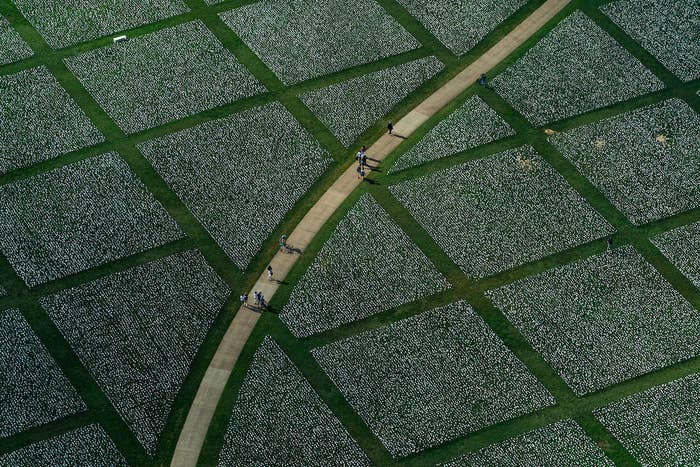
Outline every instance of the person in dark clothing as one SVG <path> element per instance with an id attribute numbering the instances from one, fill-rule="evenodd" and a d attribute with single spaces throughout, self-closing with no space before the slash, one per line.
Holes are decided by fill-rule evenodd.
<path id="1" fill-rule="evenodd" d="M 394 127 L 392 122 L 390 121 L 387 126 L 388 132 L 391 136 Z"/>

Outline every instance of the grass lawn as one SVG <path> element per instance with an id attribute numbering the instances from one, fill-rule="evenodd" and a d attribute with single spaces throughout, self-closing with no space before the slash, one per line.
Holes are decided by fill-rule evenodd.
<path id="1" fill-rule="evenodd" d="M 696 267 L 700 207 L 683 188 L 697 170 L 690 155 L 700 151 L 695 133 L 700 103 L 698 79 L 668 56 L 672 46 L 684 53 L 694 48 L 656 30 L 652 34 L 634 27 L 627 1 L 576 0 L 489 73 L 496 89 L 471 86 L 406 140 L 332 216 L 286 278 L 242 351 L 210 426 L 200 463 L 213 466 L 222 459 L 270 462 L 289 447 L 299 448 L 297 461 L 311 464 L 333 459 L 379 465 L 429 465 L 516 456 L 523 448 L 565 438 L 566 446 L 551 458 L 566 464 L 574 453 L 592 463 L 630 465 L 659 460 L 658 439 L 635 437 L 648 426 L 667 426 L 691 401 L 680 399 L 665 407 L 659 396 L 696 383 L 700 359 L 690 353 L 655 359 L 639 371 L 626 371 L 611 357 L 606 373 L 580 389 L 564 376 L 555 345 L 529 324 L 532 301 L 542 315 L 559 310 L 547 300 L 510 290 L 549 277 L 607 255 L 606 239 L 612 239 L 616 252 L 628 252 L 658 287 L 657 301 L 672 297 L 689 317 L 700 310 Z M 360 145 L 369 145 L 412 108 L 481 55 L 544 1 L 509 2 L 498 15 L 486 17 L 465 38 L 453 36 L 460 23 L 436 0 L 430 10 L 411 0 L 366 0 L 372 21 L 346 17 L 353 8 L 285 11 L 287 4 L 268 0 L 169 0 L 156 12 L 149 3 L 118 0 L 108 16 L 95 5 L 68 14 L 43 0 L 10 0 L 0 4 L 0 91 L 0 119 L 10 122 L 12 136 L 0 135 L 0 199 L 9 199 L 1 213 L 13 236 L 0 241 L 0 317 L 0 330 L 22 323 L 23 343 L 47 355 L 30 363 L 52 377 L 36 398 L 73 388 L 62 411 L 13 415 L 15 426 L 0 421 L 0 463 L 55 463 L 107 458 L 112 465 L 168 465 L 198 385 L 238 306 L 238 295 L 251 287 L 277 249 L 279 236 L 290 233 L 317 199 L 352 162 Z M 292 305 L 298 315 L 330 270 L 338 293 L 359 297 L 309 331 L 293 333 L 279 312 Z M 530 73 L 550 73 L 583 56 L 601 73 L 635 72 L 629 88 L 596 86 L 597 78 L 579 69 L 566 83 L 550 75 L 547 96 L 532 91 Z M 391 265 L 371 259 L 372 241 L 356 243 L 364 269 L 335 262 L 345 243 L 363 234 L 390 244 Z M 597 158 L 608 146 L 636 153 L 640 164 L 624 167 L 626 185 L 614 191 L 607 183 L 620 160 Z M 655 112 L 654 128 L 639 127 L 633 142 L 615 124 L 671 102 L 683 112 Z M 488 368 L 513 368 L 542 398 L 513 407 L 524 396 Z M 469 415 L 451 420 L 453 395 L 443 392 L 448 386 L 468 399 Z M 230 429 L 239 425 L 267 441 L 265 449 L 241 442 Z M 676 459 L 697 460 L 684 454 L 686 426 L 670 442 Z M 264 38 L 245 14 L 270 10 Z M 463 344 L 477 329 L 499 352 Z M 585 304 L 590 297 L 562 285 L 559 298 Z M 320 20 L 335 33 L 322 40 L 309 34 Z M 597 46 L 570 38 L 582 24 Z M 653 162 L 659 157 L 674 157 L 672 176 Z M 293 19 L 294 27 L 276 36 L 276 19 Z M 631 65 L 621 71 L 600 58 L 612 55 Z M 400 283 L 382 279 L 382 274 L 397 275 L 396 269 L 411 271 Z M 298 55 L 292 64 L 277 53 L 280 43 Z M 301 432 L 324 441 L 313 446 L 293 437 Z M 387 395 L 403 393 L 406 406 L 394 407 Z M 276 397 L 271 418 L 268 399 L 252 397 L 269 391 Z M 557 332 L 583 332 L 566 319 Z M 367 216 L 358 215 L 355 206 L 373 200 Z M 335 43 L 348 35 L 343 27 L 358 29 L 351 42 Z M 128 42 L 112 46 L 112 35 L 127 33 Z M 303 56 L 314 49 L 319 60 L 304 66 Z M 425 276 L 435 283 L 406 289 Z M 639 415 L 631 422 L 624 419 L 631 406 Z M 631 302 L 645 295 L 627 287 Z M 390 38 L 376 33 L 383 27 L 395 32 Z M 676 182 L 658 188 L 665 175 Z"/>

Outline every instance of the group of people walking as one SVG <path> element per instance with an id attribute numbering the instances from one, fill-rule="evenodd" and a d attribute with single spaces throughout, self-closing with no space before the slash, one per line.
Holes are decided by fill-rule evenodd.
<path id="1" fill-rule="evenodd" d="M 366 174 L 365 169 L 367 166 L 367 150 L 366 146 L 362 146 L 362 148 L 358 151 L 356 155 L 356 159 L 358 163 L 357 170 L 358 178 L 364 179 Z"/>
<path id="2" fill-rule="evenodd" d="M 368 167 L 367 147 L 363 145 L 356 155 L 357 166 L 356 170 L 358 178 L 364 180 L 366 173 L 365 169 Z M 265 299 L 262 291 L 254 291 L 254 304 L 257 309 L 259 307 L 264 309 L 266 305 Z M 287 235 L 283 234 L 280 239 L 279 244 L 279 251 L 288 253 L 292 252 L 287 243 Z M 242 306 L 247 306 L 248 300 L 248 294 L 244 294 L 240 296 L 240 301 Z M 486 74 L 481 74 L 479 81 L 480 86 L 486 86 L 487 80 Z M 387 125 L 388 134 L 392 136 L 394 128 L 393 122 L 389 121 Z M 267 269 L 268 280 L 273 280 L 273 274 L 272 267 L 270 264 Z M 608 250 L 612 250 L 612 239 L 607 239 Z"/>
<path id="3" fill-rule="evenodd" d="M 259 308 L 265 309 L 267 305 L 262 291 L 254 291 L 254 307 Z M 287 235 L 283 234 L 280 240 L 280 250 L 288 252 Z M 249 298 L 248 294 L 245 293 L 239 296 L 241 305 L 247 307 Z M 268 280 L 272 281 L 274 276 L 273 269 L 271 265 L 266 268 Z"/>
<path id="4" fill-rule="evenodd" d="M 262 291 L 254 291 L 254 306 L 257 308 L 263 308 L 267 307 L 264 295 L 263 295 Z M 241 306 L 247 307 L 249 298 L 247 293 L 243 293 L 240 297 Z"/>
<path id="5" fill-rule="evenodd" d="M 356 155 L 356 159 L 358 164 L 357 168 L 358 178 L 364 179 L 365 175 L 366 175 L 365 168 L 368 167 L 367 161 L 368 159 L 366 146 L 363 145 Z M 265 309 L 267 305 L 262 291 L 254 291 L 254 307 Z M 287 235 L 283 234 L 280 239 L 279 244 L 279 251 L 288 253 L 292 251 L 287 243 Z M 243 293 L 240 297 L 241 306 L 247 307 L 249 298 L 247 293 Z M 267 270 L 268 280 L 273 280 L 273 272 L 271 264 L 265 269 Z M 390 123 L 389 131 L 393 130 L 393 125 Z"/>

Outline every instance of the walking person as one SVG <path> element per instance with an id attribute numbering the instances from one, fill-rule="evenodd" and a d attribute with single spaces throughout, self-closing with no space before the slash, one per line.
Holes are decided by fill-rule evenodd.
<path id="1" fill-rule="evenodd" d="M 364 168 L 361 168 L 360 171 L 360 178 L 364 181 L 365 176 L 366 174 Z"/>
<path id="2" fill-rule="evenodd" d="M 358 178 L 359 180 L 362 176 L 361 173 L 365 172 L 362 169 L 361 163 L 357 165 L 356 171 L 358 175 L 357 179 Z"/>
<path id="3" fill-rule="evenodd" d="M 258 291 L 254 291 L 254 306 L 259 306 L 260 302 L 260 292 Z"/>
<path id="4" fill-rule="evenodd" d="M 259 295 L 259 300 L 260 306 L 263 310 L 264 309 L 266 308 L 266 304 L 264 296 L 262 292 L 260 292 Z"/>
<path id="5" fill-rule="evenodd" d="M 392 134 L 393 130 L 394 127 L 392 122 L 390 120 L 387 126 L 389 136 L 390 135 Z"/>
<path id="6" fill-rule="evenodd" d="M 612 238 L 608 238 L 607 241 L 607 249 L 608 251 L 612 251 L 613 247 L 613 242 Z"/>
<path id="7" fill-rule="evenodd" d="M 361 161 L 361 165 L 363 169 L 367 166 L 367 156 L 366 152 L 364 152 Z"/>
<path id="8" fill-rule="evenodd" d="M 288 252 L 287 245 L 287 238 L 286 234 L 283 234 L 280 239 L 279 246 L 280 251 Z"/>
<path id="9" fill-rule="evenodd" d="M 243 294 L 239 297 L 242 308 L 243 307 L 246 306 L 247 298 L 248 297 L 244 294 Z"/>
<path id="10" fill-rule="evenodd" d="M 480 77 L 479 82 L 481 86 L 486 87 L 487 81 L 487 75 L 484 73 L 482 73 Z"/>
<path id="11" fill-rule="evenodd" d="M 270 264 L 267 268 L 268 278 L 268 280 L 273 280 L 273 271 L 271 266 Z"/>

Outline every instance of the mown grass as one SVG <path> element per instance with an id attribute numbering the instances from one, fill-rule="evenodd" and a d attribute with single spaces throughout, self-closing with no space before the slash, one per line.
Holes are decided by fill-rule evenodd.
<path id="1" fill-rule="evenodd" d="M 542 127 L 534 127 L 493 91 L 472 86 L 407 139 L 382 165 L 386 169 L 435 125 L 468 98 L 477 93 L 516 129 L 516 135 L 453 156 L 389 175 L 384 172 L 373 172 L 370 176 L 372 183 L 360 187 L 332 217 L 286 279 L 287 284 L 278 291 L 271 304 L 278 311 L 286 302 L 291 291 L 337 223 L 362 192 L 369 192 L 378 200 L 402 229 L 406 231 L 453 285 L 453 289 L 305 339 L 295 339 L 273 313 L 266 313 L 235 369 L 210 430 L 200 462 L 204 466 L 215 462 L 230 411 L 255 348 L 263 335 L 271 335 L 278 341 L 322 397 L 348 428 L 374 462 L 380 465 L 425 465 L 444 461 L 461 454 L 564 418 L 574 418 L 618 466 L 639 464 L 591 413 L 593 409 L 656 385 L 700 371 L 700 358 L 691 359 L 635 378 L 583 397 L 576 397 L 556 373 L 486 297 L 483 292 L 525 277 L 605 251 L 605 239 L 597 240 L 477 281 L 467 278 L 391 194 L 386 186 L 523 144 L 532 144 L 597 211 L 601 213 L 618 231 L 613 237 L 616 246 L 631 244 L 683 295 L 699 310 L 698 291 L 648 240 L 650 236 L 700 219 L 700 208 L 641 226 L 634 226 L 567 160 L 548 143 Z M 347 421 L 347 404 L 335 388 L 329 386 L 309 352 L 313 348 L 388 324 L 458 299 L 467 299 L 495 332 L 553 394 L 559 403 L 555 406 L 484 429 L 399 461 L 392 459 L 363 423 Z M 493 71 L 493 76 L 506 67 L 576 8 L 582 8 L 641 61 L 661 78 L 668 87 L 662 90 L 546 125 L 561 131 L 674 97 L 682 98 L 697 109 L 696 82 L 682 84 L 633 41 L 591 12 L 604 2 L 575 1 Z M 384 5 L 395 3 L 385 0 Z"/>
<path id="2" fill-rule="evenodd" d="M 35 51 L 35 56 L 0 68 L 0 75 L 45 63 L 108 141 L 1 176 L 0 185 L 111 150 L 117 150 L 188 235 L 185 239 L 28 290 L 0 256 L 0 281 L 9 293 L 0 299 L 0 308 L 18 307 L 90 407 L 88 411 L 0 441 L 0 454 L 88 423 L 100 422 L 130 463 L 137 465 L 169 463 L 180 431 L 201 378 L 237 308 L 237 295 L 251 287 L 277 249 L 277 237 L 292 230 L 325 190 L 354 161 L 353 154 L 361 144 L 371 143 L 384 133 L 387 120 L 395 121 L 487 50 L 545 1 L 530 1 L 463 57 L 456 57 L 394 0 L 378 0 L 423 45 L 419 49 L 286 87 L 245 44 L 222 23 L 217 13 L 254 0 L 231 0 L 209 7 L 201 0 L 186 0 L 192 11 L 128 31 L 132 35 L 140 35 L 195 19 L 201 19 L 225 46 L 268 88 L 268 92 L 126 136 L 97 104 L 60 60 L 111 43 L 108 37 L 53 52 L 10 2 L 0 3 L 0 10 Z M 602 239 L 475 281 L 466 276 L 387 190 L 388 185 L 521 145 L 532 144 L 598 212 L 616 227 L 615 245 L 632 244 L 677 290 L 699 309 L 698 291 L 648 240 L 649 236 L 700 219 L 700 209 L 638 227 L 633 226 L 605 197 L 547 142 L 542 128 L 534 127 L 492 91 L 473 85 L 408 138 L 369 179 L 345 202 L 314 239 L 271 302 L 272 312 L 263 314 L 234 369 L 209 430 L 200 465 L 215 464 L 228 417 L 254 352 L 264 335 L 272 335 L 368 455 L 377 465 L 421 465 L 440 462 L 566 417 L 573 417 L 595 441 L 599 441 L 610 458 L 620 465 L 637 465 L 630 455 L 590 413 L 605 403 L 700 370 L 700 359 L 694 359 L 656 371 L 581 398 L 575 396 L 552 369 L 482 292 L 545 270 L 599 253 L 606 248 Z M 467 299 L 486 322 L 556 397 L 558 405 L 498 424 L 399 461 L 393 459 L 309 354 L 312 348 L 458 300 Z M 39 297 L 190 248 L 198 248 L 231 289 L 231 295 L 209 333 L 174 404 L 156 456 L 149 458 L 37 302 Z M 275 100 L 280 101 L 336 160 L 279 225 L 245 271 L 239 271 L 138 150 L 137 143 Z M 295 339 L 275 314 L 286 302 L 292 289 L 338 222 L 364 192 L 372 194 L 453 285 L 452 289 L 307 339 Z M 428 55 L 436 55 L 445 65 L 445 70 L 408 97 L 346 149 L 297 97 L 300 93 Z M 475 93 L 479 95 L 517 131 L 517 135 L 388 176 L 385 170 L 439 121 Z M 595 9 L 605 1 L 575 0 L 491 73 L 492 77 L 506 67 L 576 8 L 581 8 L 665 82 L 667 89 L 550 124 L 551 129 L 564 130 L 675 96 L 686 100 L 697 112 L 700 108 L 697 92 L 700 80 L 684 84 Z"/>
<path id="3" fill-rule="evenodd" d="M 254 53 L 223 24 L 217 13 L 252 1 L 229 1 L 210 6 L 199 0 L 187 0 L 190 12 L 124 31 L 132 38 L 192 20 L 201 19 L 225 46 L 268 88 L 269 92 L 231 103 L 130 135 L 124 134 L 66 67 L 61 59 L 111 44 L 111 37 L 105 37 L 54 51 L 11 3 L 2 3 L 0 10 L 36 53 L 30 58 L 0 67 L 0 74 L 11 74 L 33 66 L 46 65 L 106 138 L 104 143 L 85 148 L 0 176 L 0 185 L 22 179 L 109 151 L 117 151 L 187 234 L 186 238 L 30 289 L 25 286 L 5 260 L 1 257 L 0 277 L 8 295 L 0 298 L 0 308 L 19 307 L 75 387 L 80 387 L 90 409 L 87 414 L 69 417 L 50 426 L 0 441 L 0 452 L 9 452 L 38 439 L 42 439 L 75 427 L 77 420 L 101 422 L 129 462 L 138 465 L 168 463 L 191 402 L 213 353 L 237 310 L 237 295 L 250 287 L 276 250 L 276 240 L 283 232 L 290 232 L 319 197 L 351 162 L 356 147 L 345 149 L 297 97 L 299 93 L 383 68 L 403 63 L 430 54 L 424 47 L 377 62 L 363 65 L 286 88 Z M 208 262 L 231 288 L 231 296 L 209 333 L 174 404 L 156 456 L 149 458 L 99 388 L 38 304 L 39 297 L 181 251 L 194 248 L 201 250 Z M 270 102 L 279 100 L 322 145 L 336 161 L 286 216 L 245 271 L 237 269 L 220 248 L 138 150 L 137 143 Z M 421 87 L 413 97 L 413 103 L 422 100 L 438 82 Z M 409 101 L 394 109 L 395 118 L 412 108 Z"/>

